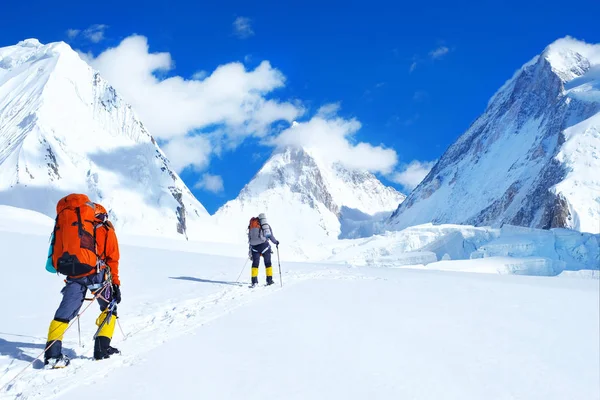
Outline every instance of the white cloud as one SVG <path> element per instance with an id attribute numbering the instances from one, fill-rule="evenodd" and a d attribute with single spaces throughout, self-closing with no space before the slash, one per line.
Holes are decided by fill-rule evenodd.
<path id="1" fill-rule="evenodd" d="M 192 79 L 197 80 L 201 80 L 205 79 L 208 75 L 208 72 L 204 70 L 199 70 L 192 75 Z"/>
<path id="2" fill-rule="evenodd" d="M 247 71 L 243 64 L 235 62 L 220 66 L 202 81 L 187 80 L 179 76 L 173 76 L 160 80 L 153 74 L 157 72 L 167 73 L 172 69 L 173 64 L 170 53 L 149 53 L 147 39 L 142 36 L 132 36 L 123 40 L 117 47 L 106 50 L 92 61 L 92 66 L 98 70 L 136 110 L 153 135 L 165 139 L 181 136 L 191 131 L 201 129 L 214 124 L 222 124 L 228 127 L 228 134 L 246 136 L 251 135 L 264 136 L 270 124 L 279 120 L 291 121 L 302 114 L 303 110 L 294 104 L 264 98 L 272 91 L 285 85 L 285 77 L 280 71 L 272 67 L 268 61 L 264 61 L 253 70 Z"/>
<path id="3" fill-rule="evenodd" d="M 209 138 L 204 136 L 197 135 L 195 136 L 190 136 L 175 138 L 169 141 L 161 147 L 169 159 L 172 168 L 178 173 L 182 172 L 186 167 L 190 166 L 197 170 L 201 170 L 205 168 L 209 165 L 211 155 L 214 151 L 213 147 Z"/>
<path id="4" fill-rule="evenodd" d="M 419 65 L 425 63 L 434 61 L 440 59 L 452 50 L 445 46 L 441 46 L 435 49 L 434 49 L 429 52 L 429 60 L 427 57 L 423 57 L 419 55 L 414 55 L 412 58 L 412 62 L 409 68 L 409 73 L 414 72 Z"/>
<path id="5" fill-rule="evenodd" d="M 116 47 L 108 49 L 90 61 L 92 66 L 98 70 L 134 108 L 154 136 L 164 140 L 180 139 L 191 133 L 204 134 L 203 130 L 219 128 L 220 144 L 227 148 L 234 148 L 250 136 L 263 137 L 269 134 L 273 123 L 280 121 L 291 122 L 305 111 L 300 105 L 266 98 L 272 91 L 285 86 L 285 77 L 280 71 L 272 67 L 268 61 L 263 61 L 254 70 L 247 70 L 242 63 L 234 62 L 220 66 L 201 80 L 187 80 L 180 76 L 171 76 L 160 80 L 155 73 L 168 74 L 174 66 L 170 53 L 150 53 L 146 37 L 134 35 L 125 39 Z M 169 156 L 174 161 L 177 157 L 175 150 L 186 152 L 192 151 L 185 146 L 171 145 Z M 180 168 L 191 165 L 176 161 Z M 193 162 L 189 157 L 182 157 L 187 162 Z"/>
<path id="6" fill-rule="evenodd" d="M 78 36 L 81 31 L 78 29 L 68 29 L 66 33 L 69 39 L 73 39 Z"/>
<path id="7" fill-rule="evenodd" d="M 235 19 L 233 23 L 234 34 L 240 38 L 244 39 L 253 36 L 254 32 L 252 28 L 250 18 L 240 16 Z"/>
<path id="8" fill-rule="evenodd" d="M 90 26 L 86 30 L 74 29 L 68 29 L 66 33 L 69 39 L 74 39 L 78 37 L 83 37 L 88 40 L 94 43 L 100 43 L 104 38 L 105 31 L 108 27 L 108 25 L 102 24 L 95 24 Z"/>
<path id="9" fill-rule="evenodd" d="M 429 172 L 433 167 L 437 161 L 423 162 L 415 160 L 410 163 L 404 167 L 404 168 L 401 172 L 397 172 L 391 175 L 389 179 L 404 186 L 405 188 L 409 189 L 413 189 L 426 177 Z"/>
<path id="10" fill-rule="evenodd" d="M 101 24 L 95 24 L 83 31 L 83 35 L 87 38 L 92 42 L 94 43 L 98 43 L 104 39 L 104 32 L 108 27 L 107 25 Z"/>
<path id="11" fill-rule="evenodd" d="M 438 59 L 442 57 L 447 54 L 450 50 L 448 47 L 444 46 L 441 46 L 431 51 L 429 54 L 432 59 Z"/>
<path id="12" fill-rule="evenodd" d="M 213 175 L 208 173 L 204 173 L 198 182 L 194 186 L 194 188 L 201 189 L 205 190 L 210 192 L 217 193 L 223 192 L 224 188 L 223 181 L 222 177 L 218 175 Z"/>
<path id="13" fill-rule="evenodd" d="M 355 143 L 354 136 L 361 126 L 360 122 L 355 119 L 346 119 L 336 116 L 335 112 L 339 109 L 339 104 L 329 104 L 320 108 L 318 113 L 307 122 L 296 122 L 289 128 L 285 130 L 278 136 L 269 142 L 277 147 L 300 146 L 319 155 L 326 162 L 333 163 L 338 162 L 348 168 L 378 172 L 385 174 L 390 173 L 397 162 L 396 152 L 392 149 L 387 149 L 381 146 L 375 146 L 363 142 Z"/>
<path id="14" fill-rule="evenodd" d="M 342 105 L 338 102 L 335 103 L 332 103 L 326 104 L 322 106 L 318 109 L 317 114 L 318 115 L 322 117 L 331 117 L 336 116 Z"/>
<path id="15" fill-rule="evenodd" d="M 173 168 L 178 172 L 190 167 L 199 172 L 207 169 L 213 155 L 235 148 L 249 137 L 263 138 L 263 143 L 275 146 L 299 145 L 322 154 L 326 162 L 339 162 L 348 167 L 386 174 L 392 173 L 397 161 L 396 152 L 392 149 L 356 141 L 355 136 L 361 125 L 356 119 L 345 119 L 338 116 L 340 103 L 325 104 L 308 122 L 293 122 L 305 112 L 303 106 L 297 101 L 282 101 L 269 98 L 273 91 L 285 85 L 285 76 L 265 60 L 253 69 L 247 69 L 242 63 L 234 62 L 220 66 L 212 72 L 197 71 L 190 80 L 172 74 L 173 61 L 169 52 L 150 53 L 146 37 L 134 35 L 125 39 L 117 46 L 106 50 L 96 57 L 85 53 L 79 54 L 103 75 L 133 107 L 151 133 L 165 144 L 161 146 L 170 160 Z M 279 129 L 285 129 L 277 136 Z"/>
<path id="16" fill-rule="evenodd" d="M 94 60 L 94 56 L 93 53 L 89 52 L 85 53 L 79 50 L 75 50 L 82 60 L 89 64 L 92 64 Z"/>

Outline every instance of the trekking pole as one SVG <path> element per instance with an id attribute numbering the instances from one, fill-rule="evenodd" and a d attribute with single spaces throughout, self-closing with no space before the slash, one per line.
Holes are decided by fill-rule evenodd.
<path id="1" fill-rule="evenodd" d="M 78 319 L 77 317 L 78 331 L 79 345 L 80 349 L 82 347 L 81 338 L 80 320 L 79 317 Z"/>
<path id="2" fill-rule="evenodd" d="M 278 245 L 276 245 L 277 253 L 278 262 L 280 278 L 280 283 L 281 287 L 283 286 L 282 281 L 281 265 L 280 262 L 279 250 Z"/>
<path id="3" fill-rule="evenodd" d="M 246 262 L 245 262 L 243 267 L 239 274 L 238 278 L 236 279 L 236 283 L 239 283 L 239 280 L 243 273 L 243 271 L 244 271 L 249 260 L 250 259 L 246 259 Z"/>
<path id="4" fill-rule="evenodd" d="M 10 384 L 16 380 L 20 375 L 24 373 L 29 366 L 30 366 L 43 355 L 44 355 L 46 351 L 52 347 L 59 339 L 52 341 L 39 355 L 25 366 L 21 371 L 5 384 L 0 388 L 0 392 L 11 385 Z M 83 311 L 78 314 L 76 318 L 79 319 L 82 314 L 94 303 L 90 302 L 83 310 Z M 67 327 L 64 332 L 65 333 L 72 327 L 75 321 L 71 321 Z M 100 295 L 100 290 L 97 295 L 94 296 L 94 300 Z M 107 284 L 105 284 L 104 289 Z"/>
<path id="5" fill-rule="evenodd" d="M 125 341 L 128 337 L 124 332 L 122 328 L 118 317 L 117 319 L 117 325 L 118 325 L 122 335 L 124 337 L 123 341 Z"/>

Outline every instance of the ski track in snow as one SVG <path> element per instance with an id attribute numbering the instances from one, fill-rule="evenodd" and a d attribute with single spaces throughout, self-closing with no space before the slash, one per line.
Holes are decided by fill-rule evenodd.
<path id="1" fill-rule="evenodd" d="M 93 361 L 93 344 L 83 351 L 75 351 L 76 355 L 67 368 L 47 371 L 43 369 L 43 356 L 39 359 L 14 381 L 0 392 L 0 398 L 26 400 L 57 398 L 78 386 L 91 384 L 119 368 L 136 364 L 144 360 L 144 354 L 168 341 L 172 340 L 196 330 L 208 323 L 228 314 L 238 308 L 283 289 L 278 281 L 273 287 L 260 286 L 256 288 L 249 288 L 246 282 L 234 287 L 228 287 L 216 293 L 180 302 L 156 305 L 149 310 L 143 306 L 151 306 L 151 303 L 142 304 L 137 314 L 127 316 L 127 321 L 122 327 L 125 334 L 123 338 L 120 328 L 116 326 L 114 338 L 115 345 L 122 350 L 123 354 L 98 362 Z M 373 277 L 347 274 L 340 270 L 331 269 L 317 272 L 284 274 L 284 288 L 304 281 L 318 279 L 382 279 Z M 2 374 L 0 382 L 3 386 L 25 367 L 25 362 L 13 362 Z M 78 349 L 77 339 L 72 337 L 76 329 L 76 323 L 67 331 L 63 347 L 69 355 L 69 349 Z M 118 345 L 129 340 L 135 340 L 136 345 L 130 350 L 125 350 Z M 35 353 L 30 354 L 32 358 L 38 355 L 41 350 L 35 349 Z M 149 311 L 141 313 L 144 309 Z M 38 340 L 40 344 L 46 343 Z M 155 334 L 160 331 L 160 335 Z"/>

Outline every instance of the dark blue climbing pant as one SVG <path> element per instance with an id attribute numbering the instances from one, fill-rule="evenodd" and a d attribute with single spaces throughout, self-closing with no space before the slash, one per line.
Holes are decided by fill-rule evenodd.
<path id="1" fill-rule="evenodd" d="M 61 292 L 63 296 L 62 300 L 54 316 L 55 320 L 68 323 L 77 316 L 83 304 L 86 293 L 88 288 L 92 289 L 96 287 L 101 287 L 104 282 L 104 271 L 100 273 L 76 279 L 67 278 L 67 283 Z M 101 312 L 107 308 L 108 304 L 106 300 L 111 301 L 111 286 L 107 286 L 100 295 L 105 298 L 97 297 Z M 113 312 L 116 316 L 116 305 Z"/>
<path id="2" fill-rule="evenodd" d="M 252 256 L 252 268 L 258 268 L 260 263 L 260 259 L 261 255 L 263 256 L 265 267 L 272 267 L 271 258 L 271 247 L 268 242 L 266 242 L 255 246 L 251 246 Z"/>

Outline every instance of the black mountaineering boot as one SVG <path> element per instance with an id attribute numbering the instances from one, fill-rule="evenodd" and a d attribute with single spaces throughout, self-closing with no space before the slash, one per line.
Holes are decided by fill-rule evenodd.
<path id="1" fill-rule="evenodd" d="M 110 346 L 111 339 L 107 337 L 103 336 L 99 336 L 95 339 L 94 354 L 94 359 L 99 360 L 108 358 L 114 354 L 118 354 L 121 352 L 115 348 Z"/>

